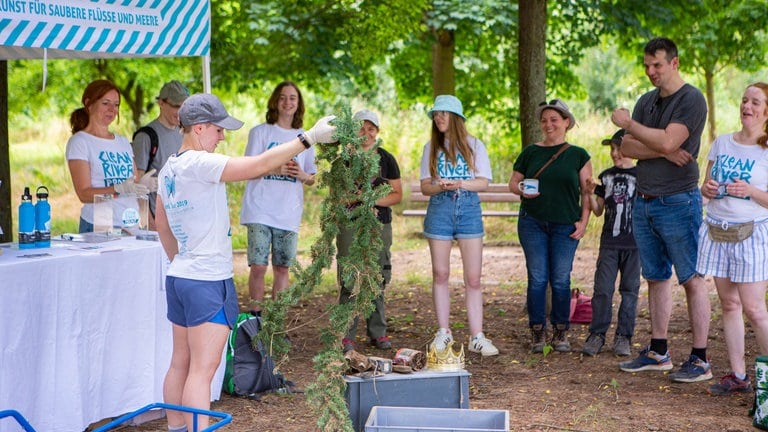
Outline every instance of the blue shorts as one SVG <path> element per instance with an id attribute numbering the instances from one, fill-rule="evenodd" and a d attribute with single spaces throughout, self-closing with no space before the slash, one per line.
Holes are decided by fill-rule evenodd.
<path id="1" fill-rule="evenodd" d="M 445 240 L 479 238 L 484 237 L 484 231 L 480 201 L 477 193 L 460 189 L 456 191 L 447 191 L 431 196 L 424 221 L 424 229 L 423 233 L 426 238 L 438 240 Z"/>
<path id="2" fill-rule="evenodd" d="M 650 281 L 663 281 L 671 278 L 673 265 L 680 284 L 684 284 L 698 274 L 696 270 L 699 231 L 702 221 L 702 201 L 699 189 L 693 189 L 685 192 L 648 199 L 637 196 L 632 213 L 634 233 L 640 257 L 643 278 Z"/>
<path id="3" fill-rule="evenodd" d="M 239 311 L 238 299 L 233 279 L 217 281 L 205 281 L 166 276 L 166 296 L 168 308 L 167 317 L 171 322 L 183 327 L 192 327 L 208 322 L 214 322 L 224 324 L 232 328 L 237 318 Z M 222 320 L 220 314 L 223 309 L 225 320 Z"/>
<path id="4" fill-rule="evenodd" d="M 292 264 L 297 252 L 298 234 L 292 231 L 276 228 L 261 224 L 246 224 L 248 245 L 247 252 L 249 265 L 267 265 L 270 252 L 272 253 L 272 265 L 277 266 L 288 267 Z"/>

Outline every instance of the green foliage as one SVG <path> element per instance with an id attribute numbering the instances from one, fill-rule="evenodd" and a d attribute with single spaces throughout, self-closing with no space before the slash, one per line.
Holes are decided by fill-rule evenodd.
<path id="1" fill-rule="evenodd" d="M 453 32 L 456 40 L 454 58 L 456 88 L 455 93 L 463 102 L 465 113 L 469 116 L 478 113 L 512 130 L 518 125 L 508 120 L 517 116 L 518 111 L 515 103 L 517 67 L 514 63 L 517 21 L 516 6 L 507 1 L 497 0 L 488 0 L 469 2 L 458 0 L 433 0 L 425 19 L 426 29 L 421 33 L 405 41 L 402 49 L 393 53 L 390 65 L 390 72 L 396 83 L 399 98 L 407 103 L 432 103 L 432 75 L 431 55 L 436 33 L 443 30 Z"/>
<path id="2" fill-rule="evenodd" d="M 274 301 L 266 301 L 263 306 L 264 327 L 259 336 L 278 355 L 285 355 L 289 347 L 282 338 L 274 336 L 284 332 L 287 309 L 320 285 L 323 270 L 330 267 L 336 252 L 334 242 L 341 226 L 353 230 L 355 237 L 349 255 L 338 260 L 339 273 L 346 286 L 354 287 L 351 303 L 330 306 L 326 309 L 330 324 L 321 330 L 320 338 L 323 348 L 313 359 L 318 376 L 307 388 L 308 401 L 317 414 L 319 429 L 326 431 L 352 431 L 344 396 L 345 384 L 343 376 L 347 366 L 340 349 L 340 341 L 355 318 L 368 316 L 372 310 L 372 302 L 378 291 L 382 277 L 378 260 L 381 247 L 380 225 L 372 209 L 375 202 L 389 192 L 388 188 L 381 187 L 373 189 L 370 179 L 374 178 L 378 172 L 378 156 L 376 152 L 361 150 L 363 139 L 357 136 L 361 122 L 353 120 L 349 105 L 342 107 L 335 121 L 337 144 L 319 144 L 319 158 L 331 168 L 321 176 L 321 187 L 328 187 L 328 196 L 323 200 L 320 221 L 321 234 L 311 248 L 312 263 L 305 269 L 297 265 L 294 269 L 296 281 Z"/>
<path id="3" fill-rule="evenodd" d="M 93 80 L 103 78 L 113 81 L 121 91 L 122 97 L 121 110 L 123 126 L 128 136 L 144 122 L 150 119 L 146 116 L 151 109 L 163 83 L 175 79 L 184 83 L 193 91 L 202 91 L 200 58 L 142 58 L 136 59 L 91 60 L 21 60 L 9 62 L 9 75 L 15 85 L 9 86 L 9 112 L 22 121 L 36 122 L 54 116 L 68 115 L 74 110 L 82 106 L 81 99 L 84 88 Z M 42 89 L 45 67 L 48 73 L 45 78 L 46 88 Z"/>
<path id="4" fill-rule="evenodd" d="M 598 6 L 602 3 L 598 0 L 567 0 L 569 1 L 549 2 L 547 21 L 547 62 L 546 66 L 547 76 L 547 100 L 553 97 L 558 97 L 566 99 L 582 99 L 585 95 L 585 90 L 574 70 L 574 66 L 580 63 L 588 49 L 599 44 L 600 36 L 604 32 L 605 20 Z"/>
<path id="5" fill-rule="evenodd" d="M 636 98 L 639 91 L 633 84 L 640 76 L 635 73 L 634 63 L 626 61 L 619 56 L 615 45 L 603 44 L 585 51 L 584 61 L 575 70 L 580 80 L 584 85 L 589 103 L 593 110 L 607 113 L 620 106 L 620 101 Z"/>
<path id="6" fill-rule="evenodd" d="M 642 47 L 651 37 L 664 36 L 671 38 L 678 46 L 681 70 L 696 73 L 700 82 L 710 88 L 714 87 L 714 77 L 730 66 L 746 71 L 753 71 L 763 67 L 768 50 L 764 19 L 768 14 L 768 3 L 762 0 L 699 0 L 683 2 L 648 2 L 644 0 L 615 0 L 601 4 L 602 13 L 609 17 L 613 24 L 608 28 L 618 40 L 618 44 L 623 50 L 633 53 L 637 62 L 642 61 Z M 716 100 L 709 100 L 709 105 L 712 111 L 708 121 L 715 117 Z M 681 17 L 685 17 L 686 25 L 679 25 Z"/>
<path id="7" fill-rule="evenodd" d="M 235 0 L 212 0 L 212 52 L 216 53 L 212 58 L 214 68 L 220 72 L 214 85 L 241 90 L 249 88 L 261 81 L 284 77 L 300 82 L 315 91 L 330 94 L 329 82 L 343 82 L 348 95 L 374 88 L 376 84 L 372 67 L 383 62 L 388 52 L 397 49 L 397 42 L 420 31 L 422 14 L 426 6 L 425 0 L 394 0 L 386 2 L 377 1 L 281 0 L 250 2 Z"/>

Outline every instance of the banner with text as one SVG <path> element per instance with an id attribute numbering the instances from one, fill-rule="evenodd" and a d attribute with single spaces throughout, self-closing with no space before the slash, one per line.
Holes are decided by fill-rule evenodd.
<path id="1" fill-rule="evenodd" d="M 208 55 L 210 42 L 210 17 L 209 0 L 7 0 L 0 0 L 0 58 L 34 58 L 40 55 L 24 54 L 24 49 L 31 49 L 30 53 L 39 53 L 41 49 L 73 51 L 91 53 L 93 57 L 103 56 L 199 56 Z M 3 56 L 3 51 L 9 54 Z"/>

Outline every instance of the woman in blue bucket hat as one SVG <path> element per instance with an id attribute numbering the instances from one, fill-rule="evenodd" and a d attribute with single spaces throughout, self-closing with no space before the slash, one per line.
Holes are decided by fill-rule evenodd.
<path id="1" fill-rule="evenodd" d="M 428 349 L 439 351 L 445 350 L 453 340 L 449 322 L 451 302 L 449 284 L 451 247 L 454 239 L 458 242 L 461 254 L 466 295 L 466 305 L 469 324 L 469 351 L 479 353 L 484 356 L 498 355 L 499 351 L 483 333 L 483 307 L 481 279 L 483 238 L 484 231 L 478 192 L 486 189 L 492 176 L 489 158 L 484 143 L 467 132 L 461 101 L 452 95 L 441 95 L 436 97 L 433 108 L 427 113 L 432 122 L 431 139 L 424 146 L 420 170 L 421 192 L 431 197 L 424 222 L 424 235 L 428 240 L 431 256 L 433 280 L 432 284 L 433 298 L 439 328 Z"/>

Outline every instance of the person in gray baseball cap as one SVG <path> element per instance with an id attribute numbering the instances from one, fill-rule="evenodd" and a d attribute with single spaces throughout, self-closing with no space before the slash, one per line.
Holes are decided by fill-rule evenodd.
<path id="1" fill-rule="evenodd" d="M 163 85 L 156 99 L 160 113 L 157 118 L 135 131 L 132 140 L 132 144 L 137 171 L 140 177 L 147 172 L 154 172 L 153 180 L 155 184 L 150 188 L 156 190 L 156 174 L 162 167 L 170 156 L 178 151 L 182 143 L 182 136 L 179 131 L 179 121 L 178 112 L 180 107 L 189 95 L 189 91 L 180 81 L 175 80 L 167 82 Z M 155 216 L 156 193 L 151 191 L 148 196 L 149 204 L 149 230 L 155 230 Z"/>
<path id="2" fill-rule="evenodd" d="M 567 132 L 575 126 L 575 117 L 565 102 L 558 98 L 541 102 L 536 109 L 542 140 L 525 146 L 513 164 L 513 172 L 509 181 L 509 190 L 521 197 L 520 215 L 518 219 L 518 236 L 524 252 L 528 276 L 526 296 L 527 300 L 528 323 L 531 331 L 531 353 L 543 353 L 548 344 L 557 352 L 571 352 L 571 346 L 567 336 L 570 326 L 571 272 L 575 254 L 581 238 L 585 235 L 590 215 L 590 206 L 587 179 L 592 178 L 591 157 L 585 149 L 568 143 L 566 139 Z M 547 308 L 547 297 L 551 293 L 551 308 Z M 548 339 L 549 330 L 547 320 L 551 325 L 552 337 Z M 536 185 L 532 188 L 521 187 L 525 183 Z"/>
<path id="3" fill-rule="evenodd" d="M 186 99 L 178 111 L 184 139 L 178 153 L 171 156 L 160 171 L 156 211 L 157 232 L 167 257 L 171 260 L 166 279 L 167 316 L 173 327 L 173 352 L 170 366 L 164 382 L 164 402 L 209 410 L 210 406 L 210 384 L 221 359 L 221 354 L 239 311 L 238 299 L 234 284 L 229 209 L 227 202 L 226 182 L 241 181 L 256 178 L 276 169 L 317 142 L 329 143 L 334 141 L 335 126 L 331 125 L 332 116 L 322 118 L 312 128 L 293 139 L 256 156 L 233 157 L 214 153 L 218 142 L 224 140 L 224 130 L 238 130 L 244 123 L 229 114 L 219 99 L 213 94 L 195 94 Z M 193 430 L 192 415 L 169 411 L 167 415 L 169 431 Z M 208 419 L 199 419 L 203 428 L 207 426 Z"/>

